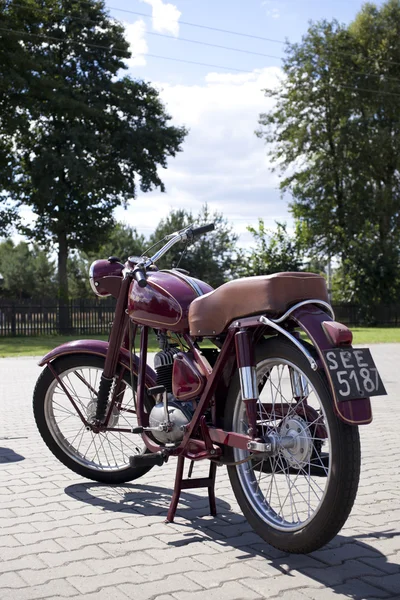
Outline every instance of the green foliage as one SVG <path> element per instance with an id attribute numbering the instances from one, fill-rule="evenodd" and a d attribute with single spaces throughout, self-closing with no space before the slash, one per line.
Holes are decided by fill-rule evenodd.
<path id="1" fill-rule="evenodd" d="M 89 277 L 89 267 L 91 262 L 87 257 L 85 253 L 76 251 L 71 253 L 68 259 L 67 265 L 69 294 L 70 298 L 75 299 L 93 298 L 93 292 L 90 286 Z"/>
<path id="2" fill-rule="evenodd" d="M 24 89 L 26 85 L 26 77 L 27 69 L 32 66 L 31 56 L 22 46 L 15 35 L 0 31 L 0 236 L 4 236 L 12 230 L 12 226 L 18 223 L 18 214 L 14 203 L 10 201 L 9 192 L 13 187 L 20 170 L 18 160 L 14 155 L 14 142 L 15 132 L 23 127 L 29 127 L 29 117 L 21 111 L 17 111 L 16 107 L 20 102 L 24 102 Z M 1 28 L 24 29 L 23 20 L 16 15 L 8 12 L 9 1 L 5 0 L 0 0 Z"/>
<path id="3" fill-rule="evenodd" d="M 60 295 L 64 300 L 68 297 L 67 258 L 70 249 L 92 251 L 99 247 L 113 224 L 113 209 L 135 197 L 138 187 L 145 192 L 156 187 L 165 190 L 156 168 L 167 166 L 167 159 L 179 151 L 186 132 L 184 128 L 171 126 L 157 91 L 147 83 L 119 76 L 120 70 L 125 68 L 124 60 L 130 56 L 122 25 L 109 18 L 103 1 L 45 0 L 38 5 L 28 0 L 0 0 L 2 11 L 2 27 L 12 32 L 0 31 L 0 48 L 1 86 L 0 107 L 6 110 L 0 118 L 0 165 L 6 165 L 5 173 L 0 180 L 0 195 L 5 193 L 20 205 L 28 205 L 37 217 L 34 227 L 19 227 L 24 234 L 42 244 L 57 243 Z"/>
<path id="4" fill-rule="evenodd" d="M 12 231 L 14 225 L 19 221 L 18 214 L 16 209 L 7 199 L 1 200 L 1 193 L 0 196 L 0 202 L 3 206 L 0 205 L 0 236 L 4 236 L 8 234 Z M 1 171 L 1 165 L 0 167 L 0 173 Z"/>
<path id="5" fill-rule="evenodd" d="M 303 257 L 301 245 L 296 235 L 290 236 L 287 231 L 287 224 L 276 222 L 277 228 L 275 231 L 266 228 L 263 219 L 259 218 L 258 229 L 251 227 L 247 227 L 248 231 L 252 234 L 255 245 L 251 248 L 249 252 L 243 254 L 241 272 L 241 276 L 265 275 L 279 272 L 290 271 L 302 271 Z"/>
<path id="6" fill-rule="evenodd" d="M 166 235 L 192 224 L 198 226 L 210 223 L 215 223 L 215 231 L 198 237 L 194 243 L 185 249 L 184 245 L 176 245 L 156 264 L 160 268 L 169 269 L 177 265 L 189 271 L 191 275 L 205 281 L 215 288 L 231 278 L 236 267 L 235 252 L 238 237 L 221 213 L 217 212 L 211 214 L 206 203 L 195 217 L 190 210 L 181 209 L 171 211 L 168 217 L 160 222 L 155 231 L 150 237 L 150 245 L 160 240 Z"/>
<path id="7" fill-rule="evenodd" d="M 400 114 L 398 108 L 400 69 L 400 0 L 391 0 L 378 8 L 371 4 L 364 5 L 356 20 L 347 28 L 334 21 L 312 24 L 300 44 L 288 45 L 284 67 L 285 77 L 277 89 L 266 91 L 266 96 L 276 100 L 275 109 L 260 116 L 260 136 L 273 145 L 271 155 L 285 175 L 280 187 L 291 192 L 293 216 L 302 223 L 305 240 L 311 254 L 321 257 L 336 256 L 341 260 L 341 282 L 344 298 L 368 305 L 379 302 L 387 303 L 399 297 L 400 279 Z"/>
<path id="8" fill-rule="evenodd" d="M 111 256 L 117 256 L 123 264 L 129 256 L 142 254 L 146 248 L 147 242 L 143 234 L 139 234 L 136 228 L 122 223 L 117 223 L 111 231 L 107 241 L 99 248 L 98 252 L 94 253 L 92 252 L 87 255 L 90 261 L 100 258 L 107 258 Z"/>
<path id="9" fill-rule="evenodd" d="M 91 263 L 95 260 L 112 256 L 118 257 L 123 264 L 130 255 L 141 255 L 148 244 L 144 236 L 138 234 L 136 228 L 118 222 L 114 227 L 110 229 L 108 240 L 100 246 L 96 252 L 92 251 L 87 253 L 83 252 L 74 252 L 70 257 L 68 261 L 68 267 L 69 289 L 71 298 L 93 298 L 93 291 L 90 286 L 89 279 L 89 268 Z"/>
<path id="10" fill-rule="evenodd" d="M 216 287 L 232 277 L 236 266 L 236 260 L 235 256 L 237 237 L 230 226 L 219 212 L 211 214 L 205 204 L 196 216 L 185 210 L 171 211 L 167 218 L 160 221 L 154 233 L 147 239 L 137 232 L 136 228 L 120 223 L 110 230 L 108 240 L 95 252 L 75 252 L 68 261 L 68 271 L 70 294 L 73 298 L 94 297 L 89 284 L 88 273 L 90 265 L 94 260 L 111 256 L 116 256 L 124 263 L 129 256 L 140 256 L 152 245 L 162 240 L 166 235 L 183 228 L 192 223 L 196 226 L 207 224 L 211 222 L 215 223 L 216 230 L 199 238 L 191 245 L 186 248 L 184 244 L 174 246 L 156 265 L 160 268 L 170 269 L 178 264 L 189 271 L 192 276 L 199 278 Z M 156 252 L 157 246 L 146 254 L 150 255 Z"/>
<path id="11" fill-rule="evenodd" d="M 9 239 L 0 243 L 0 272 L 4 280 L 0 292 L 2 296 L 20 299 L 28 298 L 55 297 L 57 288 L 55 278 L 55 272 L 54 265 L 46 252 L 42 250 L 36 245 L 30 245 L 25 242 L 21 242 L 16 245 Z"/>

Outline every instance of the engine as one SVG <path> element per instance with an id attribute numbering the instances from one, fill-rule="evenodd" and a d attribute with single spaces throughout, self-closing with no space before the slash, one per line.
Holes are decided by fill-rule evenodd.
<path id="1" fill-rule="evenodd" d="M 169 422 L 166 423 L 164 406 L 163 402 L 157 403 L 151 411 L 149 418 L 149 424 L 151 428 L 160 428 L 159 431 L 152 431 L 153 436 L 161 443 L 176 443 L 182 441 L 185 431 L 185 427 L 190 421 L 194 412 L 192 402 L 185 403 L 181 402 L 177 402 L 172 394 L 168 394 L 168 414 Z"/>
<path id="2" fill-rule="evenodd" d="M 157 353 L 154 360 L 154 367 L 157 375 L 156 382 L 158 386 L 163 385 L 167 393 L 168 415 L 168 421 L 166 418 L 164 404 L 162 400 L 157 403 L 152 409 L 149 416 L 149 424 L 152 429 L 152 433 L 157 441 L 164 444 L 169 443 L 176 443 L 182 441 L 185 431 L 185 427 L 190 421 L 194 412 L 193 401 L 184 401 L 178 400 L 173 394 L 173 381 L 174 359 L 182 355 L 177 348 L 171 347 Z"/>

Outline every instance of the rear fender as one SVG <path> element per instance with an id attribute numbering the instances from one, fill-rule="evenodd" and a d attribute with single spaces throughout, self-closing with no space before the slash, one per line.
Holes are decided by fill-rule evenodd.
<path id="1" fill-rule="evenodd" d="M 329 384 L 334 402 L 334 408 L 337 415 L 341 420 L 349 424 L 354 425 L 369 424 L 372 420 L 372 413 L 370 400 L 368 397 L 345 401 L 338 401 L 323 351 L 337 347 L 334 342 L 332 335 L 328 335 L 327 328 L 323 323 L 330 322 L 335 323 L 332 318 L 316 305 L 309 304 L 298 308 L 291 313 L 290 318 L 307 334 L 318 354 L 319 360 L 319 366 L 323 368 Z M 347 347 L 352 348 L 349 344 Z"/>
<path id="2" fill-rule="evenodd" d="M 105 358 L 108 348 L 108 342 L 97 340 L 77 340 L 60 345 L 45 355 L 39 362 L 39 366 L 44 366 L 63 356 L 77 354 L 84 354 L 100 356 Z M 130 354 L 128 350 L 121 347 L 118 360 L 118 364 L 130 371 Z M 156 373 L 147 365 L 146 367 L 145 382 L 146 387 L 151 387 L 156 385 Z M 139 363 L 139 359 L 136 355 L 132 355 L 132 367 L 134 375 L 138 376 Z"/>

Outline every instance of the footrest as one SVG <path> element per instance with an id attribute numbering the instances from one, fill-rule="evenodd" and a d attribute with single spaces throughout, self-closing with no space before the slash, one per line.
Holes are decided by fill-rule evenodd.
<path id="1" fill-rule="evenodd" d="M 145 467 L 162 466 L 166 460 L 165 455 L 161 452 L 156 452 L 158 453 L 153 453 L 137 455 L 131 456 L 129 460 L 131 467 Z"/>
<path id="2" fill-rule="evenodd" d="M 132 428 L 131 433 L 134 434 L 142 434 L 144 432 L 144 428 L 140 426 L 139 426 L 135 428 Z"/>

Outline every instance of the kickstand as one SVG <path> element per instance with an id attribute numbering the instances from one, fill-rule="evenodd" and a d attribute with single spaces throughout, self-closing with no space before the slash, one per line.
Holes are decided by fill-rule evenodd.
<path id="1" fill-rule="evenodd" d="M 175 480 L 174 490 L 167 516 L 165 523 L 169 523 L 173 522 L 182 490 L 186 489 L 195 488 L 207 487 L 209 499 L 210 513 L 212 516 L 216 516 L 215 486 L 216 472 L 217 466 L 215 462 L 210 462 L 209 476 L 207 477 L 191 479 L 194 461 L 191 462 L 187 479 L 183 479 L 185 457 L 179 455 L 178 459 Z"/>

